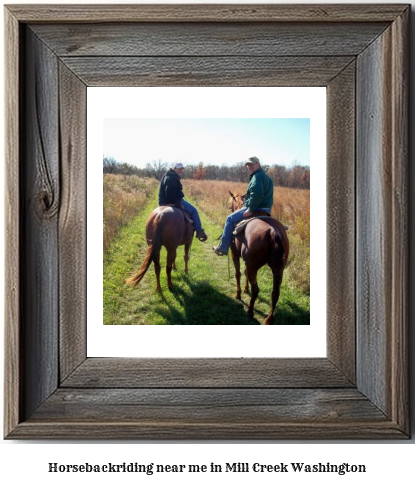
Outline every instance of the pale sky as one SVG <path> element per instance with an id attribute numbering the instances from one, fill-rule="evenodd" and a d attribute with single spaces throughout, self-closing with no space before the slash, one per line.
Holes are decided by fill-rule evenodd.
<path id="1" fill-rule="evenodd" d="M 103 156 L 113 157 L 118 161 L 142 167 L 147 163 L 158 159 L 169 163 L 180 161 L 185 164 L 196 164 L 200 162 L 207 164 L 234 164 L 256 155 L 263 164 L 279 164 L 290 166 L 295 160 L 304 165 L 310 166 L 310 119 L 306 118 L 148 118 L 144 119 L 134 118 L 104 118 Z"/>

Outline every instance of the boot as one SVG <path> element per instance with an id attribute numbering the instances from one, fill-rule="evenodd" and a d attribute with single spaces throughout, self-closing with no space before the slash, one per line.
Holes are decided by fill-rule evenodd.
<path id="1" fill-rule="evenodd" d="M 206 241 L 208 237 L 204 231 L 204 229 L 200 229 L 200 230 L 196 232 L 196 236 L 201 242 Z"/>
<path id="2" fill-rule="evenodd" d="M 220 246 L 219 245 L 217 246 L 212 247 L 212 250 L 219 256 L 225 256 L 229 253 L 227 251 L 225 252 L 220 250 Z"/>

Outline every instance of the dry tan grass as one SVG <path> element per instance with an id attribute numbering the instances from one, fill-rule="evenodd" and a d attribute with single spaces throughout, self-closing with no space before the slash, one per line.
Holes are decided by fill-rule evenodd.
<path id="1" fill-rule="evenodd" d="M 229 212 L 229 191 L 236 193 L 243 194 L 246 192 L 247 184 L 221 181 L 208 181 L 184 180 L 183 184 L 185 193 L 189 195 L 210 217 L 218 223 L 223 224 Z M 302 239 L 309 239 L 310 207 L 310 190 L 304 190 L 281 187 L 274 188 L 274 204 L 272 210 L 272 215 L 286 225 L 290 227 L 296 226 L 295 232 L 299 234 Z"/>
<path id="2" fill-rule="evenodd" d="M 130 221 L 140 210 L 149 196 L 153 194 L 158 185 L 157 180 L 148 178 L 142 178 L 135 176 L 129 176 L 109 174 L 104 174 L 103 183 L 103 215 L 104 219 L 103 228 L 103 246 L 105 252 L 120 229 Z"/>

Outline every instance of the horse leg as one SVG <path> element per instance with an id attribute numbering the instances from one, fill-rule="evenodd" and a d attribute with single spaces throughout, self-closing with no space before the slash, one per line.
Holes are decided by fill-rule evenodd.
<path id="1" fill-rule="evenodd" d="M 238 254 L 232 251 L 231 256 L 232 254 L 232 260 L 234 265 L 235 271 L 236 284 L 237 288 L 237 292 L 235 297 L 237 300 L 241 300 L 241 291 L 240 280 L 241 276 L 240 267 L 240 258 Z"/>
<path id="2" fill-rule="evenodd" d="M 245 277 L 245 282 L 244 293 L 248 294 L 249 292 L 249 282 L 247 274 L 247 271 L 246 266 L 244 271 Z"/>
<path id="3" fill-rule="evenodd" d="M 185 274 L 188 274 L 188 267 L 189 255 L 191 244 L 192 243 L 186 243 L 184 247 L 185 252 L 184 254 L 185 270 Z"/>
<path id="4" fill-rule="evenodd" d="M 252 318 L 254 314 L 254 305 L 256 300 L 259 293 L 259 288 L 257 282 L 257 269 L 250 269 L 248 266 L 246 269 L 246 273 L 250 284 L 252 293 L 251 294 L 251 298 L 250 303 L 249 303 L 247 312 L 248 316 Z"/>
<path id="5" fill-rule="evenodd" d="M 171 273 L 174 262 L 175 264 L 176 254 L 176 249 L 169 249 L 167 253 L 167 260 L 166 269 L 167 275 L 168 287 L 171 291 L 173 285 L 172 282 L 171 277 Z"/>
<path id="6" fill-rule="evenodd" d="M 156 287 L 156 291 L 160 292 L 161 291 L 160 278 L 161 267 L 160 264 L 160 250 L 158 250 L 158 251 L 154 253 L 153 259 L 156 277 L 156 281 L 157 283 Z"/>
<path id="7" fill-rule="evenodd" d="M 271 309 L 268 315 L 265 319 L 264 324 L 268 325 L 272 324 L 273 316 L 275 309 L 277 303 L 278 303 L 280 292 L 280 287 L 282 282 L 283 274 L 283 269 L 272 269 L 273 275 L 273 290 L 271 296 Z"/>

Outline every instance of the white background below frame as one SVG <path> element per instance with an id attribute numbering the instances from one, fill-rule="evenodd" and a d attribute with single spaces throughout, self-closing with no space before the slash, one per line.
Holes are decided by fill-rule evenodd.
<path id="1" fill-rule="evenodd" d="M 89 357 L 326 357 L 326 352 L 326 169 L 326 88 L 228 87 L 189 87 L 127 88 L 87 88 L 87 162 L 87 244 L 87 353 Z M 103 305 L 102 198 L 103 118 L 180 118 L 185 118 L 310 118 L 311 218 L 311 325 L 191 325 L 187 326 L 169 325 L 102 325 Z M 260 158 L 260 147 L 256 153 Z"/>

